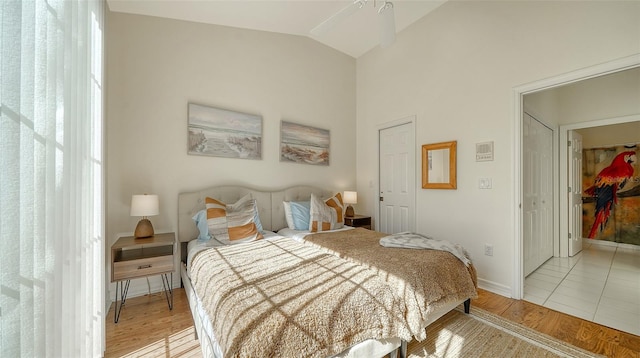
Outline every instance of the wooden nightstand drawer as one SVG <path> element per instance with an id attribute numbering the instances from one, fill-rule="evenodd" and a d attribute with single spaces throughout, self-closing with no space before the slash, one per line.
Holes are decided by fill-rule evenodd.
<path id="1" fill-rule="evenodd" d="M 174 268 L 174 243 L 175 237 L 174 233 L 168 233 L 164 234 L 157 234 L 153 237 L 137 239 L 133 237 L 120 237 L 112 247 L 112 270 L 111 281 L 113 282 L 152 275 L 173 272 Z"/>
<path id="2" fill-rule="evenodd" d="M 356 215 L 352 217 L 345 217 L 345 225 L 351 226 L 354 227 L 360 227 L 365 228 L 371 230 L 371 217 L 369 216 L 360 215 Z"/>
<path id="3" fill-rule="evenodd" d="M 114 270 L 113 275 L 113 279 L 116 280 L 130 279 L 152 275 L 173 271 L 173 255 L 169 255 L 167 256 L 163 256 L 131 260 L 114 262 L 113 267 Z"/>

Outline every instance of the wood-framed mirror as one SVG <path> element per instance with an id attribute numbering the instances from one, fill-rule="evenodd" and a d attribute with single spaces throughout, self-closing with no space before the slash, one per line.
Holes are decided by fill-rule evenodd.
<path id="1" fill-rule="evenodd" d="M 427 189 L 457 189 L 456 169 L 457 141 L 450 141 L 439 143 L 422 145 L 422 188 Z"/>

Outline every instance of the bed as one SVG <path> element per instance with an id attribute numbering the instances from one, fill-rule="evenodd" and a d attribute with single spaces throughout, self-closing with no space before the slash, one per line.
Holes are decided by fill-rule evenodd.
<path id="1" fill-rule="evenodd" d="M 331 310 L 331 320 L 312 323 L 313 331 L 277 329 L 278 335 L 286 338 L 269 348 L 268 355 L 287 355 L 285 348 L 293 341 L 302 341 L 314 352 L 329 352 L 325 356 L 348 357 L 374 357 L 399 352 L 402 357 L 406 352 L 406 341 L 414 337 L 423 340 L 425 327 L 462 303 L 468 313 L 469 299 L 475 297 L 475 273 L 472 269 L 454 276 L 472 281 L 472 289 L 466 281 L 465 287 L 452 294 L 439 291 L 433 304 L 422 307 L 413 302 L 426 299 L 424 292 L 412 292 L 410 296 L 399 294 L 404 279 L 393 272 L 393 263 L 379 265 L 373 259 L 368 262 L 358 255 L 357 247 L 363 245 L 372 251 L 381 234 L 362 229 L 348 230 L 311 235 L 303 232 L 292 241 L 293 233 L 289 232 L 283 202 L 308 200 L 312 194 L 323 198 L 330 197 L 334 192 L 307 186 L 298 186 L 276 191 L 264 191 L 238 186 L 219 186 L 195 192 L 181 193 L 178 199 L 178 238 L 181 243 L 181 277 L 193 316 L 195 329 L 204 357 L 220 357 L 236 355 L 252 355 L 251 351 L 229 350 L 233 345 L 240 345 L 236 337 L 245 336 L 248 329 L 267 333 L 273 330 L 262 328 L 264 315 L 260 310 L 266 301 L 272 307 L 278 293 L 267 293 L 266 289 L 275 285 L 276 280 L 292 280 L 296 277 L 317 276 L 326 278 L 318 284 L 306 279 L 292 283 L 291 298 L 285 302 L 294 302 L 310 292 L 317 292 L 313 298 L 301 303 L 286 314 L 282 313 L 283 305 L 278 304 L 278 314 L 297 327 L 303 327 L 302 317 L 310 317 L 316 311 Z M 192 217 L 205 207 L 204 198 L 209 197 L 228 203 L 232 203 L 249 194 L 254 198 L 266 239 L 247 244 L 208 250 L 211 244 L 199 242 L 197 229 Z M 254 294 L 241 293 L 235 286 L 222 295 L 217 293 L 221 286 L 229 285 L 229 276 L 243 270 L 250 275 L 258 272 L 272 280 L 262 286 L 253 285 Z M 350 237 L 356 237 L 360 244 L 344 248 L 328 246 L 335 234 L 340 242 Z M 250 329 L 237 323 L 244 330 L 238 333 L 225 321 L 241 322 L 250 314 L 254 314 L 261 319 L 252 319 Z M 289 266 L 269 273 L 275 266 L 264 263 L 279 260 L 285 252 Z M 364 301 L 376 315 L 357 315 L 358 308 Z M 347 322 L 342 311 L 349 309 L 355 312 L 357 324 Z M 324 337 L 319 330 L 328 325 L 332 325 L 329 330 L 335 337 Z M 233 316 L 238 300 L 248 305 Z M 203 274 L 209 269 L 204 262 L 216 262 L 213 273 Z M 257 257 L 264 258 L 269 255 L 276 255 L 257 263 L 246 265 Z M 331 347 L 324 350 L 313 344 L 324 342 Z M 414 320 L 401 319 L 408 311 Z M 342 284 L 325 286 L 330 282 L 336 282 L 336 276 Z M 363 338 L 375 331 L 376 339 Z M 420 255 L 429 250 L 410 250 Z M 253 280 L 254 276 L 244 276 L 243 280 Z M 319 301 L 318 308 L 313 308 L 313 301 Z M 334 289 L 329 297 L 322 294 Z M 219 304 L 212 309 L 212 300 Z M 380 299 L 369 300 L 370 296 L 376 296 Z M 227 315 L 225 319 L 210 319 Z M 331 297 L 341 297 L 331 302 Z M 191 267 L 192 260 L 198 266 Z M 293 292 L 294 285 L 300 291 Z M 244 270 L 251 265 L 252 270 Z"/>

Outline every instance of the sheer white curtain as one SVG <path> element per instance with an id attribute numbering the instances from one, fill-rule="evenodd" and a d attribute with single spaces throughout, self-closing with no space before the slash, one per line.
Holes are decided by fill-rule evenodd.
<path id="1" fill-rule="evenodd" d="M 103 0 L 0 0 L 0 319 L 0 357 L 84 357 L 101 356 L 103 351 L 104 311 L 104 245 L 102 136 Z"/>

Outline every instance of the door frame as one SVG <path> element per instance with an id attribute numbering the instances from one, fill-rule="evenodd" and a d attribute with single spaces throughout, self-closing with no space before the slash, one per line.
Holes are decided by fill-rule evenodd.
<path id="1" fill-rule="evenodd" d="M 412 162 L 413 166 L 409 171 L 413 171 L 413 175 L 412 175 L 415 193 L 417 194 L 416 182 L 418 174 L 416 170 L 418 158 L 416 144 L 416 116 L 414 115 L 405 117 L 377 125 L 376 136 L 376 151 L 377 155 L 376 168 L 377 177 L 376 178 L 376 188 L 373 199 L 374 205 L 374 226 L 376 231 L 379 231 L 380 199 L 380 132 L 383 130 L 399 126 L 409 124 L 413 135 L 410 137 L 412 141 L 411 145 L 414 149 L 415 160 Z M 413 211 L 411 221 L 409 224 L 410 231 L 415 231 L 417 214 L 416 209 L 416 195 L 413 195 L 410 199 L 411 210 Z"/>
<path id="2" fill-rule="evenodd" d="M 522 181 L 522 148 L 522 114 L 524 110 L 523 99 L 524 95 L 612 73 L 640 66 L 640 53 L 630 56 L 545 79 L 518 86 L 513 89 L 513 130 L 512 141 L 513 157 L 512 174 L 514 179 L 512 209 L 512 229 L 513 235 L 516 239 L 513 246 L 513 270 L 511 296 L 516 299 L 522 299 L 524 290 L 523 240 Z M 567 227 L 568 214 L 562 212 L 560 207 L 560 226 Z M 568 242 L 560 242 L 561 253 L 563 245 L 568 253 Z M 555 207 L 558 207 L 559 199 L 555 197 Z M 566 130 L 564 136 L 566 141 Z M 567 204 L 565 201 L 565 209 Z"/>
<path id="3" fill-rule="evenodd" d="M 568 140 L 568 131 L 572 130 L 596 127 L 608 125 L 628 123 L 640 121 L 640 115 L 628 115 L 630 116 L 617 117 L 570 124 L 560 126 L 560 143 L 566 143 Z M 570 227 L 568 214 L 569 206 L 569 200 L 567 196 L 560 199 L 560 219 L 561 223 L 560 230 L 560 238 L 568 238 L 569 228 Z M 560 161 L 560 184 L 561 188 L 565 188 L 569 186 L 568 177 L 568 153 L 565 152 Z M 560 240 L 560 257 L 568 257 L 569 249 L 568 240 Z"/>

